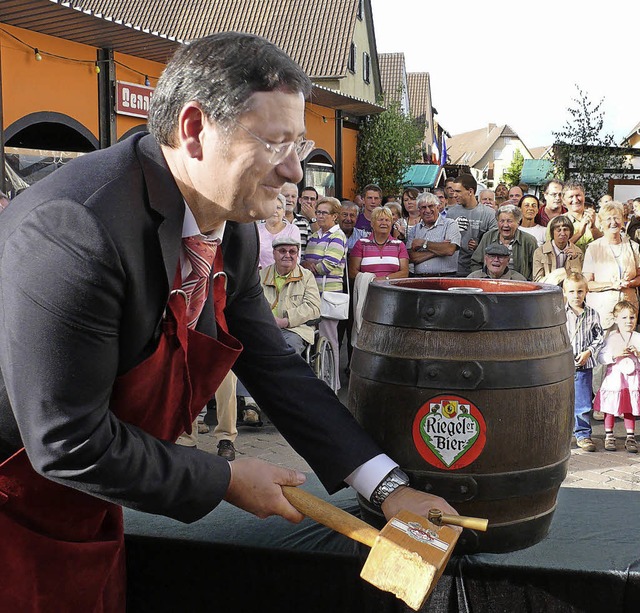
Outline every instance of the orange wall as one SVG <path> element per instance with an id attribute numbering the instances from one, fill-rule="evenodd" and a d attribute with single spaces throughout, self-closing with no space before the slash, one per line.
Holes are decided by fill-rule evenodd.
<path id="1" fill-rule="evenodd" d="M 7 30 L 29 45 L 38 48 L 42 55 L 42 61 L 36 61 L 34 52 L 28 47 L 0 31 L 0 50 L 2 65 L 2 98 L 5 129 L 19 119 L 34 112 L 57 112 L 71 117 L 83 125 L 98 138 L 98 95 L 97 76 L 94 70 L 97 50 L 88 46 L 70 42 L 1 24 L 2 29 Z M 53 57 L 46 53 L 87 61 L 81 62 Z"/>
<path id="2" fill-rule="evenodd" d="M 305 117 L 307 133 L 306 134 L 307 138 L 314 140 L 316 144 L 316 148 L 324 149 L 331 157 L 335 162 L 335 110 L 310 103 L 306 103 L 305 107 L 306 109 Z"/>
<path id="3" fill-rule="evenodd" d="M 98 138 L 98 77 L 93 67 L 98 54 L 95 48 L 9 26 L 1 23 L 0 27 L 25 42 L 26 46 L 0 30 L 0 59 L 2 63 L 2 93 L 4 130 L 22 117 L 37 112 L 57 112 L 75 119 Z M 335 163 L 335 110 L 314 104 L 306 103 L 306 114 L 307 137 L 314 140 L 317 148 L 325 150 Z M 162 64 L 122 54 L 116 53 L 116 80 L 144 84 L 146 74 L 154 87 L 164 67 Z M 353 176 L 356 153 L 357 131 L 344 128 L 343 133 L 343 197 L 353 198 L 355 187 Z M 117 138 L 133 128 L 145 124 L 147 120 L 121 115 L 116 115 Z M 33 50 L 29 47 L 38 47 L 43 57 L 42 61 L 36 61 Z"/>

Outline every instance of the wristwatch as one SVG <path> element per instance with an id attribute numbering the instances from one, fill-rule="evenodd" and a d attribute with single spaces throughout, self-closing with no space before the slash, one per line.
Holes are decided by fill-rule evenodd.
<path id="1" fill-rule="evenodd" d="M 316 217 L 312 217 L 310 220 L 310 224 L 311 222 L 312 224 L 317 222 L 317 218 Z"/>
<path id="2" fill-rule="evenodd" d="M 428 251 L 428 240 L 425 240 L 423 244 L 423 245 L 422 249 L 426 251 L 427 249 Z"/>
<path id="3" fill-rule="evenodd" d="M 370 501 L 375 507 L 380 508 L 385 499 L 394 491 L 399 487 L 404 486 L 409 486 L 409 478 L 403 471 L 396 467 L 390 472 L 387 475 L 374 490 L 371 496 Z"/>

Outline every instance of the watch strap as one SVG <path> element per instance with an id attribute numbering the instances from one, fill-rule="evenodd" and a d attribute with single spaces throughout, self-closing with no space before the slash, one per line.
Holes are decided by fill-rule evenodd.
<path id="1" fill-rule="evenodd" d="M 385 499 L 394 491 L 399 487 L 409 485 L 409 478 L 403 471 L 396 467 L 392 470 L 386 476 L 375 489 L 372 494 L 370 500 L 371 503 L 378 508 L 380 508 Z"/>

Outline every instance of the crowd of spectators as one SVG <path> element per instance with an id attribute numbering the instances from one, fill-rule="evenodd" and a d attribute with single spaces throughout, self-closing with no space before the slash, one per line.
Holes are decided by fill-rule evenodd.
<path id="1" fill-rule="evenodd" d="M 397 196 L 384 194 L 376 184 L 368 184 L 352 201 L 320 196 L 313 187 L 306 187 L 300 192 L 306 196 L 297 198 L 297 186 L 288 184 L 281 191 L 286 200 L 284 222 L 297 225 L 300 231 L 301 267 L 313 273 L 320 296 L 325 289 L 351 294 L 349 319 L 341 321 L 321 319 L 320 327 L 337 354 L 344 340 L 347 344 L 346 374 L 362 318 L 361 314 L 369 284 L 374 280 L 387 280 L 411 277 L 462 277 L 541 282 L 561 286 L 568 279 L 584 289 L 584 309 L 589 308 L 590 320 L 602 326 L 604 339 L 615 329 L 614 310 L 621 301 L 638 309 L 637 287 L 640 283 L 640 198 L 626 203 L 614 202 L 608 194 L 599 199 L 598 212 L 580 184 L 552 179 L 536 195 L 525 185 L 508 186 L 501 183 L 493 189 L 479 189 L 476 180 L 468 173 L 447 179 L 443 187 L 424 192 L 410 186 Z M 580 447 L 588 452 L 595 449 L 585 425 L 585 376 L 576 377 L 580 382 L 579 399 L 580 407 L 576 407 L 576 437 Z M 599 375 L 596 350 L 603 344 L 601 340 L 581 362 L 594 368 L 593 393 L 597 392 L 602 379 Z M 271 220 L 271 231 L 282 232 L 282 228 Z M 634 444 L 625 447 L 633 452 Z"/>

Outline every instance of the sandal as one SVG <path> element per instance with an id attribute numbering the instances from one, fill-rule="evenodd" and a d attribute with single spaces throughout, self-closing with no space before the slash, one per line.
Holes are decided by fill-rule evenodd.
<path id="1" fill-rule="evenodd" d="M 615 451 L 617 450 L 616 445 L 616 441 L 615 437 L 611 436 L 606 436 L 604 442 L 604 449 L 607 451 Z"/>
<path id="2" fill-rule="evenodd" d="M 638 446 L 635 437 L 630 437 L 628 436 L 625 441 L 625 449 L 630 453 L 638 453 Z"/>

